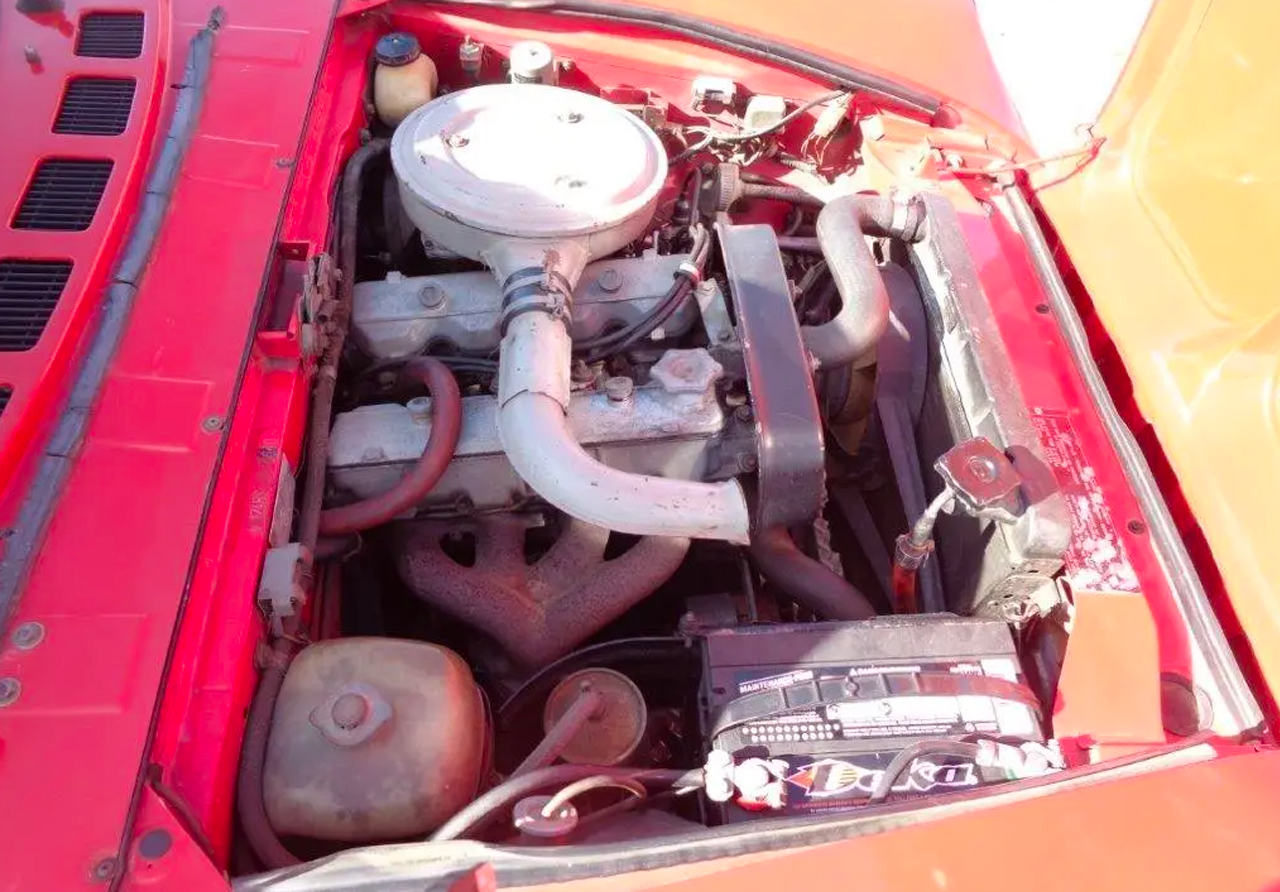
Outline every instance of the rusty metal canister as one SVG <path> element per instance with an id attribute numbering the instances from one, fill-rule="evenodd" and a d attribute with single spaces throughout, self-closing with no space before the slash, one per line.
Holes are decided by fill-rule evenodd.
<path id="1" fill-rule="evenodd" d="M 363 842 L 429 834 L 477 795 L 490 734 L 480 693 L 465 662 L 450 650 L 425 642 L 376 638 L 350 638 L 312 644 L 295 657 L 282 688 L 274 716 L 265 765 L 264 792 L 267 814 L 277 833 L 348 842 Z"/>

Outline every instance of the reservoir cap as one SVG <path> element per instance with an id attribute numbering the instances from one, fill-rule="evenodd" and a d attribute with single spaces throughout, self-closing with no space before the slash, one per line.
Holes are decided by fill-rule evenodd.
<path id="1" fill-rule="evenodd" d="M 381 37 L 377 42 L 375 48 L 375 59 L 379 64 L 389 66 L 401 66 L 411 63 L 421 55 L 421 47 L 416 37 L 406 32 L 392 32 Z"/>

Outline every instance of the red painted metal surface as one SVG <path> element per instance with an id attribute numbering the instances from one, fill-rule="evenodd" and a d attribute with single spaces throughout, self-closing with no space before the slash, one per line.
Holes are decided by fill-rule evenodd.
<path id="1" fill-rule="evenodd" d="M 855 889 L 861 892 L 1004 892 L 1055 892 L 1161 890 L 1165 892 L 1266 892 L 1280 887 L 1280 810 L 1275 809 L 1275 791 L 1280 785 L 1280 752 L 1235 757 L 1054 794 L 1043 798 L 808 849 L 628 874 L 597 880 L 532 887 L 526 892 L 624 892 L 659 888 L 666 892 L 769 892 L 792 889 Z"/>
<path id="2" fill-rule="evenodd" d="M 146 13 L 143 54 L 131 59 L 75 57 L 72 53 L 77 25 L 83 12 L 101 8 L 101 3 L 68 0 L 62 12 L 33 19 L 7 9 L 0 33 L 0 95 L 7 97 L 5 138 L 0 141 L 0 196 L 5 196 L 4 228 L 0 230 L 0 258 L 72 260 L 74 265 L 60 300 L 35 348 L 20 352 L 0 352 L 0 383 L 14 390 L 0 421 L 0 492 L 7 491 L 48 422 L 49 407 L 63 395 L 68 365 L 79 351 L 85 326 L 93 313 L 129 223 L 146 170 L 157 121 L 166 97 L 162 86 L 174 68 L 170 39 L 170 5 L 148 0 L 130 6 Z M 13 229 L 8 223 L 41 158 L 110 159 L 114 164 L 97 213 L 88 228 L 77 233 Z M 52 128 L 66 84 L 73 75 L 136 79 L 136 88 L 127 131 L 117 136 L 52 133 Z M 27 46 L 35 50 L 41 60 L 33 65 L 24 57 Z"/>
<path id="3" fill-rule="evenodd" d="M 282 466 L 298 467 L 306 385 L 295 325 L 266 324 L 256 307 L 265 280 L 270 300 L 294 301 L 296 282 L 269 274 L 323 250 L 329 239 L 331 186 L 355 142 L 363 65 L 375 35 L 390 26 L 431 25 L 503 46 L 531 33 L 532 12 L 492 25 L 418 5 L 356 18 L 323 54 L 330 7 L 327 0 L 272 4 L 227 0 L 227 24 L 217 39 L 210 90 L 166 225 L 77 464 L 14 620 L 40 620 L 49 633 L 32 652 L 0 647 L 0 674 L 22 679 L 21 699 L 0 713 L 0 890 L 89 886 L 94 865 L 113 856 L 128 886 L 201 889 L 223 886 L 167 806 L 138 782 L 144 756 L 209 838 L 215 859 L 225 864 L 230 838 L 233 778 L 261 624 L 253 599 Z M 1107 521 L 1150 609 L 1160 670 L 1191 672 L 1181 624 L 1145 535 L 1127 522 L 1137 516 L 1135 503 L 1050 318 L 1034 310 L 1043 297 L 1017 237 L 964 189 L 951 184 L 969 243 L 1029 404 L 1040 412 L 1046 444 L 1068 429 L 1076 449 L 1059 463 L 1064 483 L 1078 486 L 1081 468 L 1107 501 Z M 988 841 L 1011 834 L 1018 844 L 1000 850 L 1008 875 L 1020 879 L 1051 854 L 1022 845 L 1029 827 L 1092 820 L 1087 809 L 1104 806 L 1109 821 L 1127 805 L 1141 811 L 1185 788 L 1206 798 L 1217 787 L 1215 806 L 1254 816 L 1257 835 L 1280 830 L 1274 817 L 1263 821 L 1259 791 L 1280 779 L 1277 756 L 1255 756 L 1210 766 L 1105 787 L 978 816 L 807 852 L 787 859 L 815 859 L 811 882 L 832 882 L 862 845 L 886 846 L 874 860 L 887 888 L 913 888 L 938 877 L 917 872 L 929 863 L 967 883 L 996 860 Z M 811 96 L 818 86 L 797 76 L 630 29 L 612 35 L 578 22 L 556 34 L 600 84 L 645 83 L 675 102 L 685 100 L 690 75 L 720 66 L 764 90 Z M 181 63 L 187 40 L 208 13 L 192 0 L 176 0 L 172 25 L 149 5 L 150 92 L 137 94 L 149 112 L 129 132 L 143 159 L 168 104 L 156 90 Z M 890 42 L 874 58 L 918 59 L 930 78 L 976 55 L 962 39 L 954 54 L 943 53 L 947 35 L 928 28 L 925 43 Z M 56 336 L 74 344 L 74 313 L 87 314 L 97 296 L 88 279 L 68 289 Z M 8 86 L 30 29 L 21 18 L 0 32 L 0 85 Z M 757 25 L 776 5 L 704 0 L 691 11 L 730 21 L 738 11 Z M 173 853 L 151 863 L 136 850 L 141 835 L 156 827 L 173 830 Z M 875 41 L 875 30 L 840 19 L 829 38 L 857 36 L 842 52 L 854 57 Z M 1180 825 L 1166 803 L 1150 813 L 1171 831 L 1203 828 L 1207 808 Z M 110 190 L 126 190 L 141 175 L 135 159 L 126 183 L 119 161 Z M 998 84 L 979 106 L 998 120 L 1004 99 Z M 964 90 L 981 100 L 986 74 L 963 75 Z M 6 425 L 42 409 L 14 401 Z M 751 872 L 734 885 L 764 888 L 769 874 Z M 34 362 L 30 373 L 57 380 L 58 366 Z M 104 258 L 121 229 L 97 232 Z M 10 487 L 0 515 L 11 517 L 18 488 Z M 955 22 L 957 4 L 937 2 L 944 21 Z M 614 890 L 654 877 L 609 881 Z M 1228 880 L 1256 877 L 1242 866 Z M 70 811 L 69 799 L 94 804 Z"/>
<path id="4" fill-rule="evenodd" d="M 1161 744 L 1165 739 L 1161 709 L 1158 637 L 1146 600 L 1134 593 L 1081 591 L 1074 594 L 1075 611 L 1053 711 L 1054 734 L 1070 764 L 1085 764 Z"/>
<path id="5" fill-rule="evenodd" d="M 230 415 L 288 181 L 300 134 L 332 12 L 327 0 L 266 4 L 230 0 L 217 42 L 206 99 L 165 224 L 133 309 L 128 331 L 107 373 L 99 404 L 13 621 L 40 621 L 48 633 L 34 650 L 0 649 L 0 675 L 20 678 L 22 695 L 0 715 L 0 889 L 70 889 L 93 885 L 93 867 L 128 845 L 129 816 L 178 616 L 193 569 L 193 549 L 202 527 L 226 431 L 206 420 Z M 208 17 L 209 5 L 181 0 L 174 4 L 140 4 L 149 15 L 146 60 L 155 73 L 140 78 L 139 109 L 172 102 L 163 86 L 183 63 L 188 40 Z M 38 96 L 26 105 L 43 120 L 51 118 L 59 94 L 5 68 L 5 96 Z M 49 43 L 42 26 L 7 11 L 1 37 L 7 66 L 28 40 Z M 154 146 L 156 115 L 136 121 L 129 140 L 144 146 L 142 161 Z M 99 289 L 69 290 L 66 306 L 92 307 Z M 246 696 L 249 665 L 241 663 L 240 688 L 226 692 L 231 699 Z M 48 71 L 69 45 L 47 46 Z M 95 60 L 77 59 L 79 71 L 97 70 Z M 107 233 L 96 229 L 79 244 L 88 246 Z M 10 487 L 5 512 L 11 517 L 17 489 Z M 108 264 L 114 244 L 106 243 L 99 263 Z M 43 233 L 44 250 L 63 235 Z M 251 583 L 237 597 L 253 598 Z"/>

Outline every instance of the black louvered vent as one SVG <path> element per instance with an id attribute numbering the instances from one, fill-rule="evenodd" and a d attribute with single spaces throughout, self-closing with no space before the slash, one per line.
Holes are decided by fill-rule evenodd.
<path id="1" fill-rule="evenodd" d="M 77 231 L 87 229 L 92 222 L 99 205 L 113 166 L 111 160 L 45 159 L 40 164 L 14 217 L 12 224 L 14 229 Z"/>
<path id="2" fill-rule="evenodd" d="M 36 345 L 61 295 L 72 269 L 70 261 L 0 259 L 0 351 L 6 352 L 27 350 Z"/>
<path id="3" fill-rule="evenodd" d="M 117 135 L 124 133 L 127 127 L 137 83 L 132 79 L 89 77 L 81 77 L 70 80 L 63 96 L 53 128 L 55 134 Z"/>
<path id="4" fill-rule="evenodd" d="M 112 58 L 135 58 L 141 55 L 143 40 L 144 17 L 141 12 L 93 12 L 81 17 L 75 52 L 79 57 Z"/>

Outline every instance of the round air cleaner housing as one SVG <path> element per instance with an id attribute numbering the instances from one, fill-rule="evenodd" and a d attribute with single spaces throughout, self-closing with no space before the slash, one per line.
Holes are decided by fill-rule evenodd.
<path id="1" fill-rule="evenodd" d="M 397 129 L 392 140 L 391 156 L 404 209 L 412 221 L 434 242 L 461 255 L 486 262 L 500 279 L 532 266 L 563 276 L 570 288 L 589 259 L 611 254 L 643 234 L 651 218 L 668 169 L 665 153 L 655 133 L 633 115 L 603 99 L 572 90 L 533 84 L 498 84 L 480 86 L 442 96 L 411 113 Z"/>

